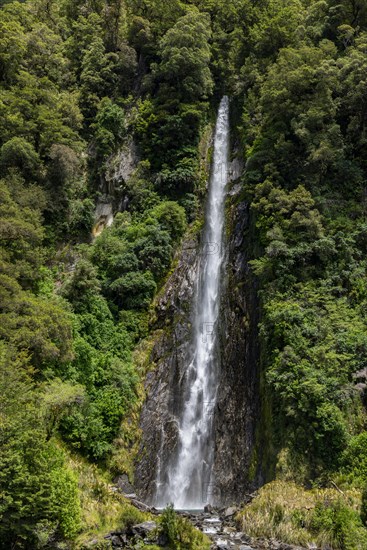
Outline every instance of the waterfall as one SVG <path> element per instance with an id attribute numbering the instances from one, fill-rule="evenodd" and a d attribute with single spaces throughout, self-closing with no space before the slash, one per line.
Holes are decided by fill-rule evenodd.
<path id="1" fill-rule="evenodd" d="M 209 188 L 205 222 L 200 253 L 200 262 L 196 290 L 194 295 L 193 344 L 193 354 L 180 389 L 181 409 L 177 419 L 179 434 L 179 441 L 173 456 L 168 457 L 164 479 L 160 465 L 157 482 L 157 492 L 155 502 L 158 507 L 163 507 L 172 502 L 177 509 L 201 509 L 204 504 L 216 499 L 212 468 L 214 457 L 214 436 L 213 423 L 218 385 L 220 359 L 219 354 L 218 335 L 220 284 L 223 260 L 224 218 L 224 209 L 226 185 L 228 177 L 229 121 L 229 100 L 226 96 L 220 102 L 215 132 L 213 160 Z"/>

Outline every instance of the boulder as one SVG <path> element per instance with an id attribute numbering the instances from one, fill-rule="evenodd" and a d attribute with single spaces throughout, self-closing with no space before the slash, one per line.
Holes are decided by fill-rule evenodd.
<path id="1" fill-rule="evenodd" d="M 131 530 L 133 534 L 138 536 L 142 538 L 145 538 L 157 528 L 157 523 L 154 521 L 147 521 L 133 526 Z"/>
<path id="2" fill-rule="evenodd" d="M 128 538 L 125 531 L 115 531 L 117 532 L 113 532 L 103 538 L 110 540 L 113 548 L 124 548 L 128 542 Z"/>
<path id="3" fill-rule="evenodd" d="M 114 535 L 110 538 L 112 545 L 113 548 L 122 548 L 124 544 L 124 542 L 120 536 Z"/>
<path id="4" fill-rule="evenodd" d="M 131 504 L 140 510 L 140 511 L 147 512 L 151 511 L 150 507 L 144 503 L 134 498 L 131 499 Z"/>
<path id="5" fill-rule="evenodd" d="M 226 517 L 226 518 L 234 516 L 237 512 L 238 510 L 236 507 L 232 506 L 227 508 L 224 513 L 224 517 Z"/>
<path id="6" fill-rule="evenodd" d="M 229 548 L 229 545 L 227 540 L 223 539 L 219 539 L 215 541 L 216 544 L 216 548 L 221 550 L 225 550 Z"/>
<path id="7" fill-rule="evenodd" d="M 130 482 L 129 481 L 128 477 L 125 473 L 124 475 L 121 475 L 114 479 L 114 482 L 117 487 L 120 491 L 126 495 L 133 495 L 135 492 L 134 488 Z M 131 497 L 136 499 L 136 494 L 135 497 Z"/>

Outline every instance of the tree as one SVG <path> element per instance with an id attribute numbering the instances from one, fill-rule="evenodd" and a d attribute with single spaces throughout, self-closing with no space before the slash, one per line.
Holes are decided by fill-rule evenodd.
<path id="1" fill-rule="evenodd" d="M 136 51 L 139 56 L 148 56 L 152 48 L 152 38 L 150 25 L 150 21 L 138 16 L 134 16 L 136 17 L 132 17 L 129 27 L 128 35 L 129 43 Z"/>
<path id="2" fill-rule="evenodd" d="M 51 184 L 58 188 L 63 187 L 72 182 L 78 174 L 80 167 L 80 159 L 74 150 L 66 145 L 58 144 L 53 144 L 50 149 L 49 156 L 50 161 L 48 167 L 48 176 Z M 61 192 L 59 188 L 57 192 Z"/>
<path id="3" fill-rule="evenodd" d="M 101 101 L 98 106 L 98 110 L 95 118 L 95 122 L 91 125 L 94 135 L 94 143 L 96 148 L 96 152 L 99 158 L 104 159 L 110 155 L 121 141 L 126 131 L 126 126 L 124 112 L 119 106 L 112 102 L 109 98 L 105 97 Z"/>
<path id="4" fill-rule="evenodd" d="M 171 201 L 165 201 L 167 202 L 162 202 L 152 210 L 150 214 L 153 220 L 157 220 L 161 228 L 169 233 L 173 241 L 175 242 L 182 237 L 187 225 L 186 217 L 184 209 L 175 202 Z"/>
<path id="5" fill-rule="evenodd" d="M 155 224 L 147 224 L 140 235 L 136 239 L 133 246 L 134 251 L 138 258 L 140 267 L 143 270 L 149 270 L 154 276 L 156 280 L 160 279 L 165 271 L 169 266 L 173 250 L 170 237 L 167 231 L 164 231 Z"/>
<path id="6" fill-rule="evenodd" d="M 85 51 L 82 59 L 80 81 L 82 110 L 89 121 L 96 115 L 99 101 L 102 97 L 113 94 L 117 80 L 115 69 L 116 60 L 114 55 L 106 53 L 105 47 L 102 38 L 96 37 Z"/>
<path id="7" fill-rule="evenodd" d="M 180 101 L 191 103 L 205 99 L 211 95 L 213 87 L 212 79 L 209 67 L 210 57 L 209 41 L 210 37 L 210 21 L 208 15 L 192 12 L 180 18 L 174 26 L 165 34 L 160 43 L 161 62 L 153 70 L 154 78 L 159 86 L 159 94 L 162 99 L 169 99 L 173 97 Z"/>
<path id="8" fill-rule="evenodd" d="M 74 537 L 80 526 L 80 505 L 77 492 L 77 481 L 73 475 L 66 467 L 63 453 L 57 449 L 53 442 L 47 442 L 46 434 L 39 410 L 38 397 L 33 385 L 23 369 L 27 366 L 24 355 L 19 357 L 11 347 L 7 347 L 0 343 L 0 383 L 1 403 L 0 416 L 1 420 L 0 435 L 0 489 L 2 497 L 0 508 L 0 548 L 5 550 L 10 547 L 23 548 L 36 547 L 40 536 L 46 543 L 61 537 Z"/>
<path id="9" fill-rule="evenodd" d="M 21 22 L 15 20 L 8 14 L 6 9 L 2 8 L 2 18 L 0 24 L 0 80 L 8 84 L 13 83 L 16 75 L 20 67 L 22 59 L 26 50 L 26 42 L 24 34 L 24 29 L 20 23 Z"/>
<path id="10" fill-rule="evenodd" d="M 75 269 L 70 276 L 64 283 L 61 291 L 63 296 L 67 297 L 76 310 L 84 302 L 88 302 L 90 298 L 98 293 L 101 287 L 101 284 L 98 279 L 97 274 L 97 269 L 91 262 L 81 257 L 78 261 Z"/>
<path id="11" fill-rule="evenodd" d="M 22 137 L 14 137 L 3 144 L 0 150 L 0 168 L 6 171 L 12 168 L 17 169 L 27 181 L 38 180 L 40 175 L 41 161 L 32 144 L 30 143 Z"/>
<path id="12" fill-rule="evenodd" d="M 0 226 L 1 264 L 3 274 L 19 281 L 25 288 L 30 288 L 32 280 L 36 281 L 38 277 L 38 271 L 42 261 L 42 252 L 41 243 L 44 234 L 42 224 L 41 211 L 45 204 L 45 195 L 41 188 L 37 186 L 25 187 L 24 182 L 17 174 L 11 174 L 6 179 L 0 180 L 0 215 L 2 222 Z"/>
<path id="13" fill-rule="evenodd" d="M 117 304 L 124 309 L 140 309 L 148 306 L 156 290 L 156 284 L 150 271 L 144 272 L 129 272 L 115 280 L 109 285 L 109 289 L 115 297 Z"/>
<path id="14" fill-rule="evenodd" d="M 365 2 L 362 0 L 328 0 L 328 12 L 329 16 L 327 20 L 326 32 L 334 38 L 337 36 L 337 31 L 340 25 L 346 24 L 357 29 L 367 27 L 367 8 Z"/>

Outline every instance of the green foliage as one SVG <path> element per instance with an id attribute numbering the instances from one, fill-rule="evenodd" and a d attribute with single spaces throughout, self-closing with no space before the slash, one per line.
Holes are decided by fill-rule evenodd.
<path id="1" fill-rule="evenodd" d="M 173 506 L 168 506 L 163 512 L 161 519 L 161 525 L 162 531 L 167 537 L 168 541 L 170 545 L 174 544 L 177 538 L 178 532 L 177 517 L 175 512 Z"/>
<path id="2" fill-rule="evenodd" d="M 98 107 L 98 111 L 95 118 L 96 122 L 91 125 L 94 132 L 94 141 L 98 156 L 103 159 L 107 157 L 116 147 L 117 143 L 121 141 L 125 131 L 125 122 L 123 110 L 107 98 L 103 98 Z"/>
<path id="3" fill-rule="evenodd" d="M 133 347 L 148 332 L 147 313 L 151 300 L 170 267 L 174 251 L 187 226 L 185 210 L 164 193 L 184 200 L 185 194 L 196 190 L 198 164 L 197 146 L 208 106 L 202 101 L 211 94 L 209 17 L 198 12 L 192 17 L 179 1 L 169 4 L 152 1 L 143 14 L 140 6 L 119 2 L 27 0 L 23 2 L 2 2 L 0 30 L 0 165 L 3 177 L 0 183 L 0 296 L 1 346 L 7 346 L 6 366 L 1 363 L 2 398 L 12 403 L 1 417 L 2 439 L 0 485 L 4 500 L 0 512 L 0 546 L 19 548 L 48 547 L 76 537 L 80 527 L 80 511 L 78 481 L 65 464 L 64 455 L 55 444 L 57 437 L 92 461 L 108 464 L 115 440 L 137 406 L 140 375 L 132 360 Z M 122 146 L 124 150 L 133 126 L 142 161 L 131 178 L 117 182 L 107 191 L 106 176 Z M 114 225 L 90 243 L 90 234 L 93 227 L 96 193 L 112 192 L 128 211 L 115 216 Z M 141 514 L 130 518 L 126 514 L 121 521 L 126 524 L 142 519 Z M 98 498 L 109 499 L 104 488 Z M 89 243 L 79 248 L 81 240 Z"/>
<path id="4" fill-rule="evenodd" d="M 364 547 L 367 543 L 367 531 L 363 528 L 361 520 L 358 513 L 350 508 L 340 499 L 329 505 L 319 502 L 314 509 L 310 522 L 310 531 L 325 537 L 333 548 L 349 550 L 358 550 Z"/>
<path id="5" fill-rule="evenodd" d="M 348 445 L 343 454 L 342 459 L 343 470 L 348 473 L 352 474 L 353 477 L 365 484 L 367 480 L 367 432 L 364 432 L 353 437 L 349 440 Z"/>
<path id="6" fill-rule="evenodd" d="M 62 382 L 60 379 L 56 378 L 49 383 L 44 385 L 40 397 L 42 400 L 44 411 L 44 420 L 47 433 L 49 438 L 53 435 L 60 422 L 61 418 L 68 413 L 72 405 L 83 400 L 85 388 L 81 385 L 71 384 L 67 382 Z"/>
<path id="7" fill-rule="evenodd" d="M 112 449 L 112 442 L 118 430 L 122 416 L 127 412 L 128 408 L 136 398 L 135 394 L 136 374 L 131 366 L 125 367 L 121 363 L 111 365 L 106 364 L 102 366 L 109 368 L 109 372 L 104 373 L 103 378 L 108 380 L 110 384 L 100 382 L 101 386 L 92 390 L 90 398 L 81 405 L 76 406 L 61 422 L 61 432 L 64 436 L 76 449 L 80 449 L 91 458 L 104 459 Z"/>
<path id="8" fill-rule="evenodd" d="M 173 201 L 159 203 L 160 204 L 146 213 L 145 223 L 130 223 L 129 217 L 123 215 L 117 216 L 114 225 L 105 231 L 95 242 L 92 254 L 93 261 L 98 267 L 99 274 L 104 281 L 103 287 L 107 297 L 121 309 L 138 309 L 147 307 L 156 289 L 156 285 L 160 280 L 169 266 L 172 258 L 173 246 L 182 235 L 186 227 L 186 218 L 183 208 Z"/>
<path id="9" fill-rule="evenodd" d="M 47 441 L 45 428 L 39 410 L 39 403 L 31 381 L 23 369 L 28 365 L 24 356 L 16 357 L 13 350 L 1 344 L 0 369 L 0 391 L 2 396 L 0 442 L 0 486 L 2 497 L 0 509 L 0 546 L 5 549 L 13 546 L 20 548 L 36 547 L 41 532 L 47 541 L 57 536 L 74 537 L 80 527 L 80 506 L 78 498 L 76 479 L 65 466 L 63 453 L 56 448 L 54 443 Z"/>
<path id="10" fill-rule="evenodd" d="M 0 151 L 0 167 L 4 170 L 8 170 L 12 168 L 17 168 L 27 181 L 28 180 L 37 179 L 41 163 L 40 159 L 33 146 L 23 138 L 19 137 L 15 137 L 3 144 Z"/>
<path id="11" fill-rule="evenodd" d="M 261 316 L 259 339 L 263 373 L 262 386 L 273 423 L 271 446 L 287 455 L 291 465 L 301 463 L 304 478 L 326 477 L 340 468 L 351 484 L 366 485 L 364 358 L 366 354 L 367 256 L 365 183 L 367 175 L 366 130 L 367 13 L 364 1 L 242 0 L 171 0 L 76 0 L 26 0 L 22 2 L 1 2 L 0 41 L 0 230 L 0 335 L 15 369 L 4 367 L 18 403 L 27 402 L 23 427 L 14 401 L 6 412 L 5 429 L 16 425 L 2 452 L 5 474 L 0 473 L 0 483 L 7 487 L 1 537 L 6 547 L 44 547 L 63 537 L 75 538 L 79 521 L 77 486 L 52 438 L 60 437 L 91 460 L 108 463 L 115 439 L 127 425 L 129 412 L 137 406 L 140 380 L 132 359 L 134 345 L 147 334 L 149 304 L 168 273 L 176 246 L 198 211 L 203 187 L 199 177 L 206 159 L 199 157 L 198 145 L 221 93 L 233 97 L 232 143 L 245 155 L 242 196 L 250 203 L 250 228 L 246 254 L 258 282 Z M 320 504 L 313 513 L 312 528 L 321 544 L 353 549 L 366 543 L 357 511 L 335 502 Z M 207 542 L 182 519 L 167 509 L 162 524 L 173 548 L 205 548 Z M 104 194 L 124 211 L 114 216 L 114 224 L 91 242 L 96 195 Z M 289 524 L 301 526 L 307 514 L 297 509 L 290 523 L 283 505 L 273 507 L 268 521 L 285 537 Z M 141 162 L 130 177 L 118 177 L 121 155 L 131 147 L 132 136 Z"/>
<path id="12" fill-rule="evenodd" d="M 109 90 L 115 86 L 116 78 L 114 70 L 114 57 L 106 52 L 102 38 L 97 35 L 93 40 L 84 53 L 81 65 L 80 83 L 81 99 L 84 113 L 88 120 L 96 116 L 99 100 L 108 94 Z"/>
<path id="13" fill-rule="evenodd" d="M 163 98 L 170 98 L 174 92 L 176 99 L 189 103 L 207 98 L 211 94 L 213 86 L 209 67 L 210 55 L 210 50 L 208 42 L 210 37 L 210 21 L 207 15 L 193 11 L 178 20 L 176 24 L 165 34 L 160 43 L 161 62 L 153 71 L 153 77 L 159 84 L 159 95 Z"/>
<path id="14" fill-rule="evenodd" d="M 35 296 L 31 291 L 33 285 L 41 278 L 40 270 L 42 259 L 41 239 L 43 235 L 40 212 L 44 198 L 42 191 L 36 187 L 25 188 L 21 180 L 14 176 L 5 181 L 1 180 L 0 185 L 1 202 L 0 215 L 2 219 L 0 256 L 1 260 L 0 288 L 1 302 L 0 312 L 1 324 L 0 337 L 20 351 L 27 351 L 35 367 L 45 368 L 45 362 L 65 361 L 71 358 L 71 324 L 69 314 L 54 296 L 50 299 Z"/>
<path id="15" fill-rule="evenodd" d="M 145 515 L 140 511 L 136 508 L 132 506 L 130 506 L 126 511 L 125 510 L 121 519 L 124 527 L 128 529 L 144 521 L 145 519 Z"/>
<path id="16" fill-rule="evenodd" d="M 163 512 L 160 519 L 160 531 L 167 539 L 169 548 L 178 550 L 191 549 L 204 550 L 210 548 L 210 540 L 202 533 L 193 527 L 193 525 L 185 518 L 176 514 L 172 506 L 168 506 Z"/>
<path id="17" fill-rule="evenodd" d="M 116 301 L 123 307 L 127 309 L 140 309 L 148 306 L 154 294 L 156 287 L 152 273 L 149 271 L 144 272 L 129 272 L 112 282 L 109 287 Z M 155 250 L 153 248 L 152 253 L 154 257 Z"/>
<path id="18" fill-rule="evenodd" d="M 242 528 L 252 536 L 264 536 L 304 547 L 315 545 L 321 548 L 329 548 L 335 550 L 362 550 L 366 545 L 367 530 L 363 526 L 359 513 L 359 494 L 352 490 L 342 494 L 335 489 L 315 489 L 307 490 L 292 483 L 281 481 L 276 481 L 263 486 L 254 500 L 241 511 L 238 518 L 241 522 Z"/>
<path id="19" fill-rule="evenodd" d="M 365 95 L 357 84 L 362 80 L 358 70 L 365 64 L 365 15 L 361 5 L 355 3 L 354 17 L 351 17 L 351 3 L 322 2 L 312 3 L 274 0 L 265 3 L 249 15 L 251 22 L 246 46 L 232 42 L 234 63 L 238 63 L 237 98 L 242 107 L 242 119 L 239 134 L 243 141 L 246 155 L 246 172 L 243 178 L 244 190 L 251 207 L 251 233 L 257 243 L 250 250 L 252 268 L 259 281 L 261 310 L 260 339 L 266 398 L 272 405 L 274 443 L 278 450 L 286 448 L 292 457 L 290 465 L 302 462 L 304 478 L 329 475 L 340 467 L 357 483 L 363 483 L 363 450 L 365 402 L 363 388 L 356 387 L 357 376 L 364 368 L 366 321 L 364 313 L 365 298 L 364 294 L 365 254 L 360 232 L 364 222 L 363 190 L 366 177 L 366 156 L 360 141 L 365 125 L 364 109 Z M 242 52 L 247 52 L 247 60 L 241 60 Z"/>
<path id="20" fill-rule="evenodd" d="M 345 446 L 347 439 L 347 424 L 342 412 L 354 407 L 355 395 L 349 383 L 352 374 L 362 366 L 363 358 L 358 352 L 366 347 L 364 327 L 357 314 L 342 300 L 326 294 L 326 288 L 315 289 L 297 286 L 293 297 L 282 295 L 276 297 L 268 298 L 261 330 L 262 337 L 266 339 L 268 351 L 272 350 L 271 359 L 267 373 L 267 378 L 279 400 L 277 408 L 283 410 L 287 418 L 287 428 L 295 449 L 307 455 L 310 463 L 316 465 L 319 458 L 331 468 L 337 465 L 338 456 Z"/>
<path id="21" fill-rule="evenodd" d="M 89 309 L 90 305 L 90 299 L 96 295 L 100 289 L 100 283 L 97 274 L 97 270 L 91 262 L 84 258 L 80 258 L 71 276 L 65 282 L 62 289 L 62 293 L 73 305 L 75 310 L 78 311 L 85 304 Z"/>
<path id="22" fill-rule="evenodd" d="M 197 158 L 184 157 L 177 161 L 174 169 L 165 168 L 159 172 L 156 179 L 156 183 L 159 189 L 174 195 L 182 195 L 183 192 L 193 192 L 198 182 L 198 173 Z"/>
<path id="23" fill-rule="evenodd" d="M 81 259 L 71 278 L 66 281 L 62 290 L 65 296 L 72 302 L 76 315 L 78 336 L 74 339 L 74 352 L 75 358 L 68 368 L 68 377 L 85 387 L 88 393 L 82 398 L 68 404 L 68 415 L 63 415 L 59 418 L 61 431 L 67 441 L 90 457 L 104 460 L 112 448 L 112 442 L 118 431 L 121 419 L 127 412 L 136 399 L 136 388 L 138 377 L 130 361 L 130 351 L 133 341 L 124 327 L 115 323 L 105 298 L 99 294 L 100 286 L 94 266 L 88 261 Z M 65 369 L 59 373 L 65 375 Z"/>
<path id="24" fill-rule="evenodd" d="M 197 178 L 197 148 L 199 141 L 200 131 L 205 120 L 206 105 L 202 103 L 192 104 L 182 104 L 162 105 L 159 97 L 154 103 L 148 100 L 140 103 L 136 119 L 134 123 L 136 134 L 145 156 L 149 161 L 152 168 L 157 172 L 156 183 L 161 192 L 181 195 L 185 192 L 193 192 Z M 158 149 L 160 153 L 158 159 L 156 153 Z"/>
<path id="25" fill-rule="evenodd" d="M 39 187 L 33 186 L 26 188 L 23 181 L 16 174 L 12 174 L 5 180 L 0 180 L 0 212 L 2 223 L 0 227 L 1 237 L 1 270 L 4 276 L 8 275 L 16 279 L 25 287 L 31 286 L 31 281 L 37 278 L 37 273 L 42 261 L 42 252 L 41 244 L 44 232 L 41 223 L 41 210 L 45 203 L 45 195 Z"/>
<path id="26" fill-rule="evenodd" d="M 181 238 L 186 229 L 187 223 L 184 209 L 175 202 L 171 201 L 166 202 L 162 202 L 150 212 L 152 218 L 157 220 L 161 228 L 169 233 L 173 241 L 176 241 Z"/>

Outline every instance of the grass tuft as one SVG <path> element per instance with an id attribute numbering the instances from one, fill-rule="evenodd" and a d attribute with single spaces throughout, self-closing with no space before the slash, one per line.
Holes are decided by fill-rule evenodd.
<path id="1" fill-rule="evenodd" d="M 317 489 L 307 490 L 292 482 L 282 481 L 274 481 L 261 488 L 254 500 L 238 514 L 237 519 L 243 531 L 254 537 L 272 538 L 290 544 L 306 545 L 312 543 L 321 548 L 327 547 L 331 550 L 365 550 L 367 546 L 367 530 L 363 525 L 360 517 L 361 495 L 358 490 L 346 490 L 342 492 L 335 489 Z"/>

